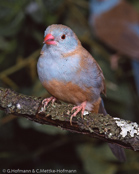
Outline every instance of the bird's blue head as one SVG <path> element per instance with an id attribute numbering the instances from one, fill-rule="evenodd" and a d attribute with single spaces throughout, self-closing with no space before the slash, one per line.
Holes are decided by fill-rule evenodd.
<path id="1" fill-rule="evenodd" d="M 80 42 L 75 34 L 69 27 L 59 24 L 52 24 L 54 25 L 50 25 L 45 31 L 44 36 L 44 43 L 46 44 L 47 48 L 50 47 L 54 49 L 56 51 L 63 52 L 61 53 L 66 53 L 74 51 L 76 48 L 80 43 Z"/>
<path id="2" fill-rule="evenodd" d="M 121 2 L 121 0 L 90 0 L 90 10 L 93 15 L 101 15 L 101 14 L 106 12 L 110 10 Z"/>

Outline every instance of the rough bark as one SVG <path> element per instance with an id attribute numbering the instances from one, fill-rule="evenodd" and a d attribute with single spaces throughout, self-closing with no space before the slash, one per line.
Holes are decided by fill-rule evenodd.
<path id="1" fill-rule="evenodd" d="M 0 109 L 4 110 L 7 114 L 11 114 L 11 113 L 20 117 L 25 117 L 30 120 L 33 121 L 37 122 L 41 124 L 51 125 L 55 126 L 60 127 L 63 129 L 78 133 L 85 134 L 108 142 L 111 143 L 117 144 L 125 148 L 131 149 L 135 151 L 139 151 L 139 126 L 137 123 L 126 120 L 125 120 L 118 118 L 113 118 L 112 116 L 108 115 L 104 116 L 101 114 L 96 114 L 88 113 L 86 116 L 85 114 L 83 120 L 80 115 L 79 113 L 76 118 L 73 118 L 72 124 L 71 126 L 69 121 L 72 113 L 71 110 L 73 106 L 74 105 L 64 103 L 62 102 L 55 102 L 54 104 L 50 103 L 47 107 L 45 111 L 44 110 L 42 103 L 43 98 L 41 98 L 20 94 L 10 89 L 6 89 L 1 87 L 0 90 Z"/>

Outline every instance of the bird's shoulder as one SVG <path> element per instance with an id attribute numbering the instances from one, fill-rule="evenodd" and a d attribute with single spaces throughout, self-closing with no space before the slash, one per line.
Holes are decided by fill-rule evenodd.
<path id="1" fill-rule="evenodd" d="M 85 67 L 86 65 L 87 67 L 92 69 L 92 73 L 96 73 L 98 77 L 99 77 L 103 80 L 101 80 L 102 85 L 101 83 L 102 88 L 102 92 L 105 96 L 106 95 L 106 91 L 105 78 L 103 74 L 103 72 L 101 68 L 97 62 L 89 52 L 83 47 L 82 48 L 82 53 L 81 58 L 82 56 L 81 63 L 82 61 L 81 65 Z"/>
<path id="2" fill-rule="evenodd" d="M 79 71 L 86 72 L 88 75 L 88 77 L 86 78 L 93 77 L 96 79 L 96 77 L 101 79 L 102 93 L 106 94 L 105 80 L 102 70 L 97 62 L 89 52 L 81 45 L 79 45 L 73 52 L 67 53 L 63 56 L 66 57 L 77 57 L 77 55 L 80 59 L 78 72 Z"/>

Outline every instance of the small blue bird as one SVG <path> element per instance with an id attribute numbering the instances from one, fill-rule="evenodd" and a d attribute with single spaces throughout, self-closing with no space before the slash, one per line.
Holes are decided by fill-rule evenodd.
<path id="1" fill-rule="evenodd" d="M 123 0 L 90 0 L 90 13 L 91 13 L 89 21 L 97 38 L 109 47 L 116 51 L 118 55 L 124 55 L 131 58 L 132 59 L 131 63 L 132 63 L 133 70 L 135 82 L 138 95 L 139 95 L 139 17 L 138 19 L 139 15 L 138 13 L 130 4 Z"/>
<path id="2" fill-rule="evenodd" d="M 101 69 L 95 60 L 87 50 L 82 47 L 81 43 L 73 31 L 68 27 L 63 25 L 53 24 L 46 29 L 44 36 L 44 43 L 39 60 L 38 59 L 37 67 L 39 78 L 42 84 L 46 89 L 52 96 L 43 100 L 44 108 L 52 100 L 53 103 L 57 99 L 59 99 L 66 102 L 71 103 L 77 105 L 72 109 L 76 111 L 71 115 L 70 122 L 72 125 L 72 118 L 77 115 L 77 113 L 81 111 L 82 115 L 83 115 L 85 109 L 94 113 L 98 113 L 101 110 L 105 116 L 106 113 L 100 94 L 103 93 L 105 94 L 106 92 L 103 73 Z M 114 146 L 114 153 L 121 161 L 125 161 L 124 151 L 118 146 Z"/>
<path id="3" fill-rule="evenodd" d="M 40 58 L 39 58 L 37 66 L 39 78 L 42 84 L 53 97 L 48 99 L 44 100 L 45 106 L 52 100 L 54 101 L 56 98 L 61 100 L 67 102 L 77 105 L 73 109 L 73 110 L 77 109 L 75 113 L 71 117 L 70 123 L 72 121 L 72 117 L 76 116 L 78 112 L 82 111 L 82 116 L 85 109 L 86 109 L 95 113 L 98 113 L 99 107 L 101 100 L 100 94 L 103 93 L 105 94 L 105 88 L 104 77 L 101 69 L 93 57 L 89 53 L 88 51 L 83 48 L 80 42 L 75 34 L 71 29 L 66 26 L 62 25 L 51 25 L 46 29 L 45 34 L 44 45 L 42 49 Z"/>

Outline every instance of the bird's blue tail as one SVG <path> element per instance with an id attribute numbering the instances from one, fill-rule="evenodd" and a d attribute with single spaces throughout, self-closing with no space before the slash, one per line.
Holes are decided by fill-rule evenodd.
<path id="1" fill-rule="evenodd" d="M 116 144 L 114 144 L 108 143 L 109 146 L 114 155 L 115 155 L 120 162 L 125 162 L 126 160 L 126 156 L 123 148 Z M 105 108 L 103 100 L 101 98 L 101 101 L 99 109 L 99 113 L 102 113 L 104 116 L 108 114 Z"/>

